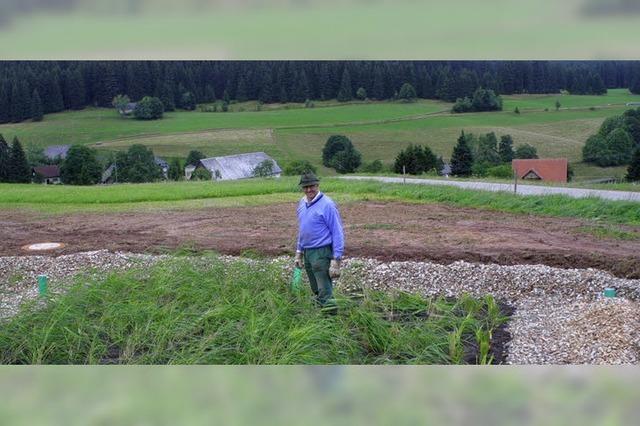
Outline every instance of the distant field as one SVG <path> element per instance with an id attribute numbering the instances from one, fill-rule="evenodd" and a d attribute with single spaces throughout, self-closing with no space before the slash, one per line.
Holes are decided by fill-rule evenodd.
<path id="1" fill-rule="evenodd" d="M 59 113 L 46 115 L 44 121 L 37 123 L 30 122 L 0 125 L 0 132 L 8 139 L 16 135 L 25 143 L 43 147 L 65 143 L 78 143 L 83 144 L 108 141 L 136 136 L 143 137 L 220 129 L 254 129 L 287 128 L 305 126 L 330 126 L 342 124 L 377 122 L 423 115 L 449 109 L 451 104 L 425 100 L 414 103 L 406 103 L 374 102 L 366 104 L 361 103 L 323 108 L 303 108 L 260 111 L 229 112 L 208 113 L 196 111 L 189 112 L 179 111 L 166 113 L 162 120 L 152 121 L 144 121 L 120 118 L 114 109 L 99 109 L 91 108 L 80 111 Z M 241 107 L 236 104 L 234 108 Z"/>
<path id="2" fill-rule="evenodd" d="M 217 130 L 189 133 L 185 133 L 133 138 L 136 144 L 142 144 L 152 149 L 156 155 L 171 157 L 186 157 L 190 150 L 195 149 L 213 156 L 225 155 L 268 150 L 277 157 L 281 155 L 275 155 L 276 143 L 272 129 L 242 129 L 230 130 Z M 108 150 L 126 150 L 132 143 L 132 138 L 128 138 L 93 144 L 96 148 Z"/>
<path id="3" fill-rule="evenodd" d="M 628 102 L 639 101 L 640 95 L 631 95 L 627 89 L 609 89 L 605 96 L 587 95 L 564 95 L 560 94 L 544 95 L 517 95 L 505 96 L 503 105 L 504 111 L 513 111 L 516 106 L 522 111 L 522 109 L 543 109 L 547 108 L 551 111 L 555 111 L 555 105 L 556 99 L 561 104 L 560 108 L 579 108 L 600 107 L 619 105 L 623 105 Z"/>
<path id="4" fill-rule="evenodd" d="M 292 160 L 305 159 L 319 167 L 322 174 L 336 174 L 333 170 L 322 167 L 320 160 L 323 146 L 330 134 L 344 134 L 350 137 L 366 162 L 380 159 L 390 165 L 399 151 L 411 143 L 428 145 L 436 154 L 448 160 L 461 130 L 477 134 L 494 132 L 498 135 L 511 134 L 516 145 L 527 143 L 534 146 L 541 157 L 567 157 L 572 164 L 580 161 L 582 147 L 587 137 L 595 132 L 606 117 L 623 113 L 627 102 L 640 101 L 640 96 L 631 94 L 625 89 L 613 89 L 606 96 L 546 95 L 528 95 L 504 96 L 505 109 L 501 112 L 454 114 L 449 113 L 451 104 L 429 100 L 421 100 L 415 103 L 381 102 L 339 104 L 335 100 L 316 102 L 316 108 L 304 108 L 302 104 L 267 105 L 257 112 L 255 101 L 231 105 L 235 112 L 213 113 L 176 111 L 169 113 L 161 121 L 140 121 L 120 118 L 112 109 L 91 109 L 47 115 L 42 123 L 1 124 L 0 131 L 8 141 L 16 134 L 24 144 L 40 146 L 74 143 L 88 144 L 103 151 L 123 150 L 135 143 L 145 144 L 159 156 L 184 158 L 190 150 L 197 149 L 209 157 L 264 150 L 283 166 Z M 625 169 L 606 169 L 583 164 L 575 166 L 576 180 L 608 176 L 623 177 Z M 554 110 L 557 98 L 562 105 L 559 111 Z M 522 113 L 514 114 L 515 105 Z"/>

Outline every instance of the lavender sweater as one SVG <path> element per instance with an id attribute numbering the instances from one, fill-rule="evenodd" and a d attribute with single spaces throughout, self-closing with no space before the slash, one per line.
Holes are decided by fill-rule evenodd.
<path id="1" fill-rule="evenodd" d="M 334 259 L 340 259 L 344 251 L 344 234 L 340 215 L 336 205 L 329 197 L 320 192 L 311 203 L 307 203 L 305 196 L 300 201 L 297 208 L 297 214 L 299 222 L 299 230 L 297 242 L 297 250 L 302 251 L 306 249 L 322 247 L 328 245 L 332 245 Z"/>

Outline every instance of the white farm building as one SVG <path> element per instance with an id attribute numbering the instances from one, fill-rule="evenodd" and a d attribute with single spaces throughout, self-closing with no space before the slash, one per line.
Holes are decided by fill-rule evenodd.
<path id="1" fill-rule="evenodd" d="M 207 169 L 211 174 L 213 180 L 235 180 L 255 177 L 255 169 L 266 161 L 270 161 L 273 163 L 271 177 L 280 177 L 282 170 L 274 159 L 263 152 L 254 152 L 243 154 L 206 158 L 200 160 L 195 169 L 203 167 Z"/>

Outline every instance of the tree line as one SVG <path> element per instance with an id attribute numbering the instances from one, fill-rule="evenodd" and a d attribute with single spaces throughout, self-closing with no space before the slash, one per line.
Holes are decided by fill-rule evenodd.
<path id="1" fill-rule="evenodd" d="M 634 151 L 640 151 L 640 108 L 627 110 L 621 115 L 612 116 L 604 120 L 596 134 L 590 136 L 587 140 L 582 151 L 584 162 L 590 162 L 602 167 L 625 165 L 630 163 L 634 155 Z"/>
<path id="2" fill-rule="evenodd" d="M 232 99 L 238 101 L 257 100 L 264 103 L 303 102 L 310 100 L 336 99 L 340 101 L 367 98 L 381 100 L 398 98 L 403 96 L 442 100 L 452 102 L 466 97 L 472 100 L 477 89 L 482 88 L 498 94 L 531 93 L 557 93 L 563 89 L 575 94 L 604 94 L 608 88 L 626 87 L 635 93 L 640 93 L 640 61 L 2 61 L 0 65 L 0 123 L 17 122 L 29 119 L 40 119 L 42 114 L 84 108 L 88 106 L 109 107 L 117 94 L 126 94 L 134 103 L 147 95 L 161 99 L 165 112 L 176 108 L 193 109 L 193 104 Z"/>

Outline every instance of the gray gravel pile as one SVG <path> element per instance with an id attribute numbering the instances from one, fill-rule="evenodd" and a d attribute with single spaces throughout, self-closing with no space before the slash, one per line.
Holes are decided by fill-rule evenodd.
<path id="1" fill-rule="evenodd" d="M 519 308 L 509 324 L 512 336 L 509 346 L 508 362 L 515 364 L 638 364 L 640 360 L 640 307 L 638 303 L 624 298 L 599 298 L 591 302 L 579 301 L 569 302 L 556 297 L 552 298 L 534 298 L 521 301 Z"/>
<path id="2" fill-rule="evenodd" d="M 507 362 L 513 364 L 636 364 L 640 362 L 640 280 L 617 279 L 608 273 L 593 269 L 562 269 L 539 265 L 502 266 L 493 264 L 477 264 L 460 261 L 445 265 L 423 262 L 397 262 L 383 263 L 375 259 L 345 259 L 342 276 L 335 286 L 344 290 L 376 289 L 385 291 L 398 290 L 421 294 L 425 296 L 445 296 L 456 297 L 465 293 L 479 297 L 489 294 L 513 306 L 516 310 L 508 326 L 512 339 L 508 346 Z M 151 265 L 164 257 L 102 250 L 56 257 L 44 256 L 0 257 L 0 318 L 12 315 L 23 300 L 37 298 L 37 274 L 48 274 L 52 289 L 65 278 L 88 269 L 101 271 Z M 283 277 L 290 278 L 291 258 L 279 257 L 271 261 L 283 267 Z M 615 287 L 619 298 L 604 298 L 601 293 L 605 287 Z M 246 262 L 260 267 L 261 261 L 243 258 Z M 220 256 L 225 263 L 239 259 L 231 256 Z M 207 260 L 197 257 L 192 259 L 196 263 Z"/>
<path id="3" fill-rule="evenodd" d="M 354 259 L 347 262 L 342 284 L 347 290 L 358 286 L 387 291 L 394 289 L 430 296 L 445 296 L 456 297 L 465 293 L 479 297 L 489 294 L 517 308 L 507 328 L 512 338 L 508 346 L 507 362 L 513 364 L 635 364 L 640 363 L 640 280 L 621 279 L 599 270 L 562 269 L 539 265 L 526 265 L 504 266 L 493 264 L 477 264 L 461 261 L 446 265 L 423 262 L 398 262 L 384 263 L 370 259 Z M 618 297 L 611 299 L 602 296 L 605 287 L 615 287 Z"/>
<path id="4" fill-rule="evenodd" d="M 504 266 L 493 264 L 478 264 L 460 261 L 445 265 L 426 262 L 396 262 L 384 263 L 371 259 L 353 259 L 346 262 L 348 272 L 356 276 L 345 276 L 348 286 L 359 281 L 369 288 L 384 290 L 392 288 L 423 294 L 427 296 L 442 295 L 455 297 L 465 293 L 475 296 L 482 296 L 489 294 L 512 303 L 534 297 L 547 297 L 558 296 L 568 300 L 593 300 L 600 296 L 605 287 L 615 287 L 618 295 L 634 300 L 640 300 L 640 281 L 616 278 L 606 272 L 593 269 L 563 269 L 540 265 L 526 265 Z"/>

